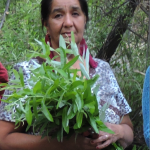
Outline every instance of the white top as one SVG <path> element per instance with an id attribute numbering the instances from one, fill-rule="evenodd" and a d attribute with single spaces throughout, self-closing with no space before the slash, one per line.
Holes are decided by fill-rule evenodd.
<path id="1" fill-rule="evenodd" d="M 122 117 L 132 111 L 131 110 L 131 109 L 123 95 L 121 91 L 114 75 L 108 63 L 99 59 L 94 58 L 94 59 L 98 64 L 97 68 L 96 69 L 90 68 L 90 77 L 92 77 L 96 75 L 97 73 L 100 77 L 99 78 L 93 87 L 93 88 L 98 84 L 100 85 L 99 90 L 97 96 L 100 96 L 99 109 L 107 102 L 109 103 L 109 107 L 106 111 L 106 114 L 105 121 L 110 123 L 119 124 L 121 120 Z M 14 70 L 15 68 L 18 72 L 20 67 L 23 69 L 24 81 L 25 85 L 29 87 L 28 80 L 30 77 L 30 72 L 29 67 L 31 67 L 31 66 L 36 68 L 38 64 L 34 62 L 32 58 L 29 62 L 25 62 L 19 63 L 14 66 Z M 4 107 L 8 104 L 7 103 L 1 102 L 0 109 L 0 120 L 1 120 L 13 122 L 15 121 L 11 118 L 11 112 L 7 112 Z M 8 90 L 6 90 L 4 94 L 4 95 L 8 95 L 12 93 Z M 13 74 L 11 78 L 12 79 L 14 79 L 15 78 Z M 4 96 L 3 99 L 6 99 Z"/>

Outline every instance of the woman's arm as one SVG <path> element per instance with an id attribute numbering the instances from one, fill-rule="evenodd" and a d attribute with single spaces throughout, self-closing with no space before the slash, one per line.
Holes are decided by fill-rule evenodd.
<path id="1" fill-rule="evenodd" d="M 121 123 L 120 124 L 120 133 L 121 137 L 122 138 L 118 139 L 118 141 L 123 147 L 124 148 L 125 148 L 130 145 L 133 141 L 134 136 L 133 131 L 133 126 L 131 121 L 129 115 L 125 115 Z"/>
<path id="2" fill-rule="evenodd" d="M 116 134 L 109 134 L 105 132 L 100 131 L 99 134 L 99 138 L 96 139 L 91 141 L 92 145 L 97 145 L 97 149 L 102 149 L 117 141 L 124 147 L 122 148 L 125 148 L 131 144 L 133 140 L 133 127 L 130 119 L 128 115 L 125 115 L 121 123 L 120 124 L 116 124 L 106 123 L 106 126 L 112 130 Z"/>
<path id="3" fill-rule="evenodd" d="M 15 126 L 14 123 L 9 122 L 5 121 L 0 121 L 0 150 L 40 150 L 44 149 L 45 150 L 59 150 L 57 149 L 64 150 L 86 150 L 95 150 L 95 146 L 91 145 L 90 143 L 90 139 L 82 137 L 84 136 L 79 135 L 75 143 L 75 136 L 72 136 L 69 140 L 64 138 L 64 141 L 62 142 L 58 142 L 57 139 L 48 139 L 48 137 L 41 139 L 41 136 L 29 135 L 30 134 L 21 133 L 23 132 L 25 128 L 22 126 L 14 130 Z"/>

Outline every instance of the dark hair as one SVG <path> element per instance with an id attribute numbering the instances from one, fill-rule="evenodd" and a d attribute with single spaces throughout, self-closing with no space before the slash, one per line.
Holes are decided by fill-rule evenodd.
<path id="1" fill-rule="evenodd" d="M 50 12 L 51 14 L 51 7 L 53 0 L 42 0 L 41 3 L 41 13 L 42 27 L 43 29 L 44 23 L 45 21 L 46 23 L 49 17 Z M 88 5 L 86 0 L 79 0 L 80 5 L 82 10 L 86 17 L 86 22 L 90 21 L 89 20 L 88 13 Z"/>

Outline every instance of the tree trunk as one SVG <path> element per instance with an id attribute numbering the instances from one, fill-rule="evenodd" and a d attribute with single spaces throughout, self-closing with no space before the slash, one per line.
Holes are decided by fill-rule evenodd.
<path id="1" fill-rule="evenodd" d="M 105 42 L 101 48 L 98 52 L 96 56 L 97 58 L 104 59 L 108 62 L 109 62 L 112 56 L 115 52 L 117 48 L 120 43 L 125 32 L 128 28 L 128 24 L 129 24 L 134 14 L 134 12 L 136 8 L 139 3 L 139 1 L 135 0 L 130 0 L 129 4 L 126 7 L 126 13 L 124 15 L 120 15 L 117 20 L 117 21 L 109 34 Z"/>
<path id="2" fill-rule="evenodd" d="M 10 3 L 10 0 L 7 0 L 5 11 L 0 24 L 0 31 L 4 23 L 6 15 L 8 11 Z"/>

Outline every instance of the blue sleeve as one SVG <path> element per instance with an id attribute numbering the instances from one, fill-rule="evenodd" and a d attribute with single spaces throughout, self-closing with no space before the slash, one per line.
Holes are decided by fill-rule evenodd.
<path id="1" fill-rule="evenodd" d="M 144 83 L 143 89 L 142 102 L 142 107 L 143 117 L 143 121 L 144 137 L 147 145 L 150 149 L 150 104 L 149 106 L 150 100 L 150 65 L 148 69 L 147 69 L 145 78 Z"/>

